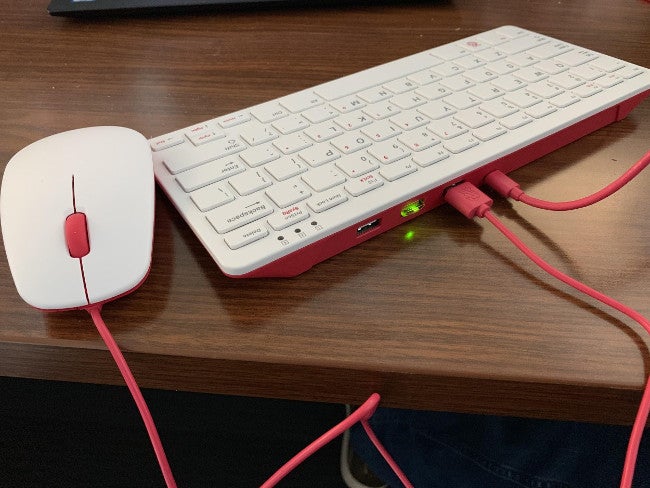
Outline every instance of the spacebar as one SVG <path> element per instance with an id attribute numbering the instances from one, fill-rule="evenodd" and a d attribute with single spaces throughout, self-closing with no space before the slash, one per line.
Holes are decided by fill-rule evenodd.
<path id="1" fill-rule="evenodd" d="M 377 66 L 318 85 L 314 89 L 315 93 L 326 100 L 329 101 L 356 93 L 362 90 L 404 77 L 408 75 L 439 64 L 441 61 L 437 58 L 428 54 L 427 52 L 412 55 L 401 59 Z"/>

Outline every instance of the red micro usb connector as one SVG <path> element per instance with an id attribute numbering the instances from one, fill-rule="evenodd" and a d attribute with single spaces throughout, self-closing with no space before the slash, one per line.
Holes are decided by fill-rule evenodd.
<path id="1" fill-rule="evenodd" d="M 468 218 L 483 217 L 488 209 L 489 210 L 493 202 L 493 200 L 474 185 L 468 182 L 462 182 L 462 183 L 452 186 L 445 191 L 444 197 L 445 201 L 451 205 Z"/>

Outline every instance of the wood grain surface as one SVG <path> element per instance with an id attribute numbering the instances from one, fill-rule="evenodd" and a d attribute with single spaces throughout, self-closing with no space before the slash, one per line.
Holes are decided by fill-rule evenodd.
<path id="1" fill-rule="evenodd" d="M 104 318 L 143 387 L 334 402 L 360 403 L 372 392 L 380 393 L 386 406 L 623 423 L 631 423 L 650 364 L 647 335 L 637 324 L 543 275 L 485 222 L 471 222 L 445 205 L 322 263 L 297 278 L 234 280 L 223 275 L 162 193 L 157 192 L 153 269 L 139 291 L 104 307 Z M 650 66 L 650 4 L 639 0 L 532 1 L 346 2 L 308 7 L 222 8 L 178 14 L 85 19 L 54 18 L 46 14 L 46 0 L 3 2 L 0 33 L 0 169 L 21 148 L 45 136 L 73 128 L 98 125 L 125 125 L 152 137 L 504 24 L 517 25 L 643 65 Z M 650 220 L 647 216 L 650 175 L 647 171 L 617 194 L 593 207 L 556 215 L 497 200 L 494 211 L 552 265 L 650 316 Z M 31 309 L 16 293 L 5 256 L 0 254 L 0 375 L 121 385 L 119 374 L 85 311 L 47 314 Z M 557 200 L 581 197 L 609 183 L 650 148 L 650 101 L 643 102 L 628 118 L 602 129 L 513 173 L 530 195 Z"/>

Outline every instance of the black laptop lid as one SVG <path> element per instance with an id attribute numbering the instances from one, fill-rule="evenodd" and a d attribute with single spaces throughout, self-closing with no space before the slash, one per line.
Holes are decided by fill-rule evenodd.
<path id="1" fill-rule="evenodd" d="M 253 4 L 277 2 L 277 0 L 51 0 L 47 11 L 52 15 L 70 15 L 103 14 L 146 12 L 165 10 L 174 10 L 185 9 L 193 7 L 203 7 L 221 5 Z"/>

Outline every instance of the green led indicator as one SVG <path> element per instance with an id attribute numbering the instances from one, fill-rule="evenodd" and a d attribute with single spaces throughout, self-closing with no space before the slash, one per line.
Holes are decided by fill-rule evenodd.
<path id="1" fill-rule="evenodd" d="M 421 200 L 414 201 L 407 204 L 402 208 L 401 213 L 401 217 L 406 217 L 415 213 L 419 212 L 424 206 L 424 199 L 419 199 Z"/>
<path id="2" fill-rule="evenodd" d="M 413 230 L 409 230 L 404 236 L 404 240 L 406 241 L 410 241 L 415 237 L 415 233 Z"/>

